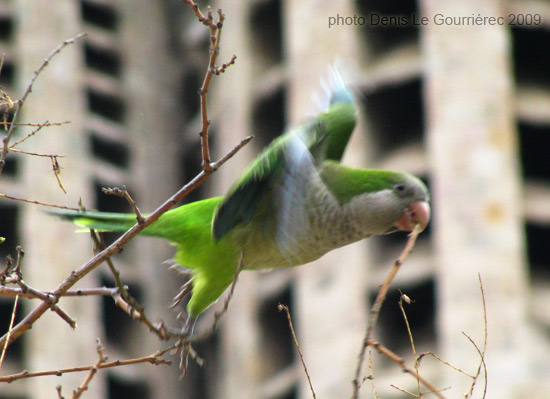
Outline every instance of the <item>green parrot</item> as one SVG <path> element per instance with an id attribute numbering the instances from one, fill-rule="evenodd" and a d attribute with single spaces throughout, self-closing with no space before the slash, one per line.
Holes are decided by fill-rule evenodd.
<path id="1" fill-rule="evenodd" d="M 411 231 L 417 223 L 424 230 L 430 219 L 429 193 L 423 182 L 411 174 L 397 171 L 353 168 L 342 165 L 340 161 L 356 123 L 357 110 L 351 93 L 338 73 L 334 71 L 330 75 L 326 96 L 326 104 L 316 118 L 290 131 L 276 139 L 260 154 L 225 196 L 211 198 L 187 204 L 166 212 L 154 223 L 142 231 L 141 235 L 160 237 L 176 246 L 175 263 L 191 270 L 192 293 L 186 309 L 190 317 L 196 318 L 218 299 L 233 281 L 239 263 L 243 270 L 256 270 L 298 266 L 315 260 L 332 250 L 371 236 L 390 233 L 398 230 Z M 54 213 L 82 227 L 102 231 L 126 231 L 136 223 L 136 215 L 130 214 L 61 210 Z"/>

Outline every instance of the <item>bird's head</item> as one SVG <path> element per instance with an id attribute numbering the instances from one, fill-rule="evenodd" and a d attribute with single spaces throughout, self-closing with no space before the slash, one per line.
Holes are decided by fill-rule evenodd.
<path id="1" fill-rule="evenodd" d="M 322 179 L 344 208 L 348 209 L 355 223 L 359 223 L 361 230 L 367 235 L 386 234 L 400 230 L 405 231 L 412 231 L 416 224 L 420 224 L 421 231 L 425 229 L 430 219 L 430 196 L 426 185 L 419 179 L 409 173 L 385 170 L 369 169 L 354 169 L 330 162 L 324 165 L 321 175 Z"/>

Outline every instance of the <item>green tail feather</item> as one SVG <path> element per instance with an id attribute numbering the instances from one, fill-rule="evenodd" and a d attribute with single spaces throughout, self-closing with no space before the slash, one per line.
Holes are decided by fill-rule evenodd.
<path id="1" fill-rule="evenodd" d="M 120 232 L 125 231 L 132 227 L 137 222 L 135 214 L 127 214 L 89 211 L 58 210 L 49 213 L 66 220 L 69 220 L 76 224 L 76 225 L 86 229 L 93 229 L 104 232 Z"/>
<path id="2" fill-rule="evenodd" d="M 171 210 L 162 215 L 158 220 L 143 230 L 139 235 L 153 236 L 163 238 L 175 243 L 182 243 L 190 236 L 195 236 L 200 233 L 206 232 L 208 236 L 203 238 L 210 238 L 211 221 L 215 210 L 223 197 L 214 197 L 207 199 L 187 204 Z M 62 219 L 71 221 L 86 230 L 93 229 L 103 232 L 125 232 L 137 223 L 136 215 L 132 213 L 115 213 L 92 211 L 58 210 L 54 210 L 49 213 Z M 149 214 L 142 215 L 147 217 Z"/>

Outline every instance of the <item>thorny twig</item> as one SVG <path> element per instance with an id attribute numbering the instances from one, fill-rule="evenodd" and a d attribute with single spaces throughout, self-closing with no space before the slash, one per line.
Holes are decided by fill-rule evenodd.
<path id="1" fill-rule="evenodd" d="M 374 368 L 373 364 L 372 351 L 370 350 L 368 351 L 369 359 L 369 369 L 370 373 L 368 376 L 364 377 L 359 387 L 360 388 L 362 384 L 366 379 L 370 379 L 371 387 L 372 398 L 375 399 L 379 399 L 379 396 L 377 392 L 375 387 L 374 376 Z"/>
<path id="2" fill-rule="evenodd" d="M 62 158 L 66 157 L 64 155 L 54 154 L 48 154 L 33 152 L 24 150 L 16 149 L 10 146 L 9 151 L 11 152 L 20 154 L 25 155 L 40 157 L 47 158 Z"/>

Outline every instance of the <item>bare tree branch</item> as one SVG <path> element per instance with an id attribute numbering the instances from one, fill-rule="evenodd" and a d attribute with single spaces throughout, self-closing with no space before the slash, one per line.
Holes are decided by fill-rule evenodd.
<path id="1" fill-rule="evenodd" d="M 392 281 L 407 257 L 412 251 L 417 238 L 421 231 L 419 225 L 416 225 L 409 237 L 405 247 L 398 258 L 395 262 L 392 269 L 383 284 L 381 285 L 374 303 L 371 308 L 368 324 L 359 357 L 353 382 L 353 390 L 351 398 L 358 399 L 359 389 L 362 381 L 361 376 L 362 370 L 362 366 L 367 349 L 370 346 L 374 347 L 378 352 L 384 355 L 397 364 L 405 371 L 413 376 L 436 395 L 441 399 L 445 398 L 436 388 L 407 365 L 403 359 L 373 339 L 374 329 L 377 323 L 378 317 L 383 304 Z"/>
<path id="2" fill-rule="evenodd" d="M 0 156 L 0 176 L 5 165 L 7 155 L 9 151 L 9 144 L 15 128 L 18 115 L 21 108 L 25 102 L 27 97 L 32 91 L 34 83 L 43 70 L 46 68 L 51 60 L 66 47 L 74 43 L 79 39 L 86 35 L 82 33 L 64 41 L 45 58 L 43 62 L 35 72 L 33 77 L 31 78 L 30 82 L 21 98 L 13 103 L 15 109 L 7 134 L 2 141 L 3 141 L 3 147 Z"/>
<path id="3" fill-rule="evenodd" d="M 192 0 L 182 0 L 183 3 L 188 5 L 193 11 L 200 22 L 210 28 L 210 49 L 209 64 L 203 82 L 202 86 L 199 92 L 200 96 L 202 128 L 199 134 L 201 139 L 202 163 L 203 172 L 212 172 L 213 166 L 211 163 L 208 134 L 209 128 L 211 123 L 208 117 L 206 104 L 209 85 L 213 75 L 218 75 L 224 72 L 230 65 L 234 64 L 237 57 L 234 54 L 232 58 L 228 63 L 225 63 L 219 68 L 215 66 L 216 60 L 219 54 L 222 28 L 225 17 L 221 9 L 218 9 L 218 20 L 215 22 L 212 10 L 208 7 L 207 16 L 203 14 L 197 4 Z"/>
<path id="4" fill-rule="evenodd" d="M 75 367 L 53 370 L 34 372 L 30 372 L 25 370 L 19 373 L 4 376 L 0 376 L 0 382 L 7 382 L 9 383 L 20 379 L 44 376 L 60 376 L 66 373 L 89 371 L 95 368 L 100 369 L 104 369 L 142 363 L 150 363 L 154 365 L 169 364 L 173 362 L 160 358 L 166 353 L 175 349 L 175 345 L 173 345 L 165 349 L 159 350 L 152 354 L 147 356 L 126 360 L 119 360 L 86 366 Z"/>

